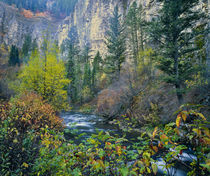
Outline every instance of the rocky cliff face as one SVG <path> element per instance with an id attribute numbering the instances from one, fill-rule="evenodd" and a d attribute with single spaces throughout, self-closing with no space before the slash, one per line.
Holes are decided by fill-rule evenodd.
<path id="1" fill-rule="evenodd" d="M 120 12 L 123 18 L 126 13 L 129 6 L 135 0 L 83 0 L 79 0 L 76 6 L 73 14 L 72 14 L 64 20 L 62 22 L 59 26 L 58 33 L 59 42 L 61 43 L 68 35 L 69 31 L 71 31 L 71 28 L 75 28 L 79 39 L 80 46 L 85 46 L 83 45 L 90 44 L 91 49 L 95 52 L 99 50 L 102 55 L 106 53 L 106 48 L 104 42 L 105 34 L 109 26 L 109 19 L 113 12 L 115 6 L 118 4 Z M 150 4 L 151 0 L 138 0 L 137 2 L 142 4 L 146 9 L 147 7 L 146 14 L 146 18 L 148 19 L 152 18 L 149 16 L 157 10 L 157 6 L 153 6 Z"/>
<path id="2" fill-rule="evenodd" d="M 74 28 L 76 29 L 79 40 L 80 46 L 83 46 L 89 44 L 92 50 L 96 51 L 98 50 L 102 53 L 106 52 L 105 51 L 104 42 L 103 42 L 105 35 L 105 31 L 107 30 L 108 26 L 108 20 L 111 15 L 114 8 L 117 3 L 121 4 L 120 5 L 120 13 L 123 13 L 123 8 L 122 4 L 115 0 L 106 1 L 104 0 L 79 0 L 75 8 L 75 10 L 73 14 L 65 19 L 59 27 L 58 32 L 58 37 L 60 40 L 60 42 L 68 36 L 68 32 L 72 29 L 70 28 Z"/>
<path id="3" fill-rule="evenodd" d="M 73 13 L 72 13 L 64 19 L 52 19 L 44 17 L 25 18 L 15 7 L 9 6 L 1 2 L 0 3 L 0 43 L 4 42 L 8 45 L 14 44 L 19 47 L 21 47 L 24 41 L 24 37 L 29 33 L 33 39 L 37 39 L 38 43 L 40 44 L 42 40 L 44 32 L 48 31 L 49 35 L 52 40 L 58 40 L 60 45 L 68 36 L 70 32 L 73 32 L 73 35 L 77 36 L 81 47 L 87 44 L 89 44 L 94 53 L 99 50 L 103 55 L 106 51 L 104 43 L 105 31 L 107 30 L 108 26 L 109 19 L 112 14 L 114 8 L 117 3 L 120 8 L 120 13 L 125 14 L 129 6 L 134 0 L 78 0 Z M 151 19 L 151 14 L 153 15 L 156 13 L 159 6 L 155 1 L 149 0 L 137 0 L 137 3 L 140 3 L 144 6 L 147 20 Z M 49 0 L 47 3 L 48 7 L 53 1 Z"/>
<path id="4" fill-rule="evenodd" d="M 24 37 L 29 33 L 33 39 L 37 39 L 38 43 L 40 44 L 42 40 L 44 32 L 48 31 L 51 39 L 56 40 L 61 44 L 68 36 L 70 31 L 73 31 L 78 38 L 80 46 L 82 47 L 87 44 L 89 44 L 94 53 L 98 50 L 103 54 L 106 51 L 103 40 L 104 40 L 105 32 L 108 27 L 108 20 L 111 15 L 116 4 L 118 4 L 120 8 L 120 13 L 123 14 L 126 12 L 125 3 L 129 4 L 134 0 L 78 0 L 74 12 L 62 20 L 58 20 L 41 17 L 25 18 L 15 7 L 9 6 L 5 4 L 0 2 L 0 43 L 4 42 L 8 45 L 14 44 L 21 48 L 24 41 Z M 145 6 L 149 5 L 149 0 L 139 0 L 139 3 L 141 3 Z"/>
<path id="5" fill-rule="evenodd" d="M 21 47 L 24 41 L 25 36 L 29 34 L 31 35 L 34 40 L 36 38 L 39 43 L 41 42 L 42 38 L 43 35 L 45 31 L 48 31 L 52 34 L 52 33 L 56 34 L 58 22 L 49 20 L 45 18 L 40 17 L 32 18 L 26 18 L 19 12 L 17 8 L 10 6 L 7 5 L 1 2 L 0 3 L 0 38 L 1 38 L 0 42 L 3 43 L 3 42 L 7 45 L 15 44 L 19 47 Z M 55 35 L 50 36 L 54 39 L 57 39 Z"/>

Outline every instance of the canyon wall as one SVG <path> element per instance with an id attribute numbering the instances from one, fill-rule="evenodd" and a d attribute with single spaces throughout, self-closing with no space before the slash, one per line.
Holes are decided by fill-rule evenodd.
<path id="1" fill-rule="evenodd" d="M 81 48 L 85 45 L 89 45 L 94 55 L 98 50 L 102 55 L 106 53 L 106 48 L 104 43 L 105 33 L 109 26 L 109 19 L 113 12 L 115 6 L 118 4 L 120 12 L 123 18 L 127 12 L 128 8 L 135 0 L 78 0 L 74 10 L 71 14 L 63 19 L 57 19 L 49 17 L 37 17 L 27 18 L 14 6 L 8 6 L 7 4 L 0 2 L 0 43 L 4 42 L 7 46 L 13 44 L 21 48 L 23 44 L 25 36 L 29 34 L 33 39 L 37 39 L 39 45 L 42 43 L 43 35 L 47 32 L 52 40 L 57 40 L 60 45 L 69 35 L 71 33 L 77 37 Z M 155 15 L 160 7 L 160 4 L 153 0 L 137 0 L 137 4 L 141 3 L 145 9 L 146 19 L 149 20 Z M 52 3 L 55 0 L 48 0 L 48 5 Z"/>
<path id="2" fill-rule="evenodd" d="M 52 40 L 57 40 L 60 45 L 69 35 L 69 33 L 73 31 L 73 35 L 78 37 L 79 44 L 81 48 L 86 45 L 89 45 L 93 53 L 99 51 L 103 54 L 107 53 L 106 52 L 106 48 L 104 43 L 105 33 L 109 26 L 109 19 L 112 14 L 114 8 L 118 3 L 120 11 L 122 15 L 126 14 L 128 7 L 134 0 L 78 0 L 73 13 L 72 13 L 64 19 L 59 19 L 43 17 L 37 17 L 27 18 L 14 6 L 9 6 L 1 2 L 0 3 L 0 42 L 9 45 L 13 44 L 19 47 L 22 47 L 24 41 L 25 35 L 31 35 L 33 39 L 37 39 L 39 46 L 42 41 L 43 35 L 47 32 Z M 150 0 L 139 0 L 138 3 L 143 3 L 141 4 L 151 9 L 146 12 L 148 18 L 149 16 L 149 12 L 151 12 L 152 6 L 150 6 Z"/>

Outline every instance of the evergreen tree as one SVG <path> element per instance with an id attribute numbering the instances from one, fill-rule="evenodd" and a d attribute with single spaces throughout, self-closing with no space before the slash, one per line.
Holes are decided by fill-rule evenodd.
<path id="1" fill-rule="evenodd" d="M 12 45 L 9 57 L 9 62 L 8 60 L 9 66 L 13 66 L 17 65 L 20 66 L 19 53 L 18 48 L 16 46 Z"/>
<path id="2" fill-rule="evenodd" d="M 69 84 L 68 91 L 68 95 L 73 103 L 76 99 L 76 94 L 75 79 L 76 75 L 75 74 L 75 66 L 73 58 L 69 58 L 67 65 L 67 72 L 68 70 L 67 74 L 67 78 L 71 80 L 71 83 Z"/>
<path id="3" fill-rule="evenodd" d="M 36 40 L 35 38 L 32 42 L 31 47 L 31 51 L 36 51 L 34 50 L 38 49 L 38 45 Z"/>
<path id="4" fill-rule="evenodd" d="M 75 73 L 76 77 L 75 78 L 75 82 L 77 94 L 77 99 L 80 103 L 81 105 L 83 101 L 82 92 L 83 86 L 82 88 L 83 82 L 83 74 L 81 68 L 81 64 L 78 60 L 78 62 L 76 62 L 75 67 Z"/>
<path id="5" fill-rule="evenodd" d="M 90 61 L 91 56 L 90 55 L 90 49 L 89 44 L 86 44 L 83 51 L 82 56 L 82 62 L 85 63 L 89 63 Z"/>
<path id="6" fill-rule="evenodd" d="M 73 11 L 76 4 L 78 0 L 56 0 L 55 4 L 54 2 L 53 10 L 56 15 L 60 15 L 62 12 L 64 15 L 68 15 Z"/>
<path id="7" fill-rule="evenodd" d="M 203 31 L 198 33 L 195 29 L 201 19 L 204 18 L 204 14 L 202 13 L 201 9 L 196 10 L 199 0 L 160 0 L 163 6 L 159 13 L 159 17 L 156 17 L 151 24 L 150 33 L 151 37 L 155 40 L 159 42 L 159 51 L 161 55 L 158 61 L 158 68 L 168 75 L 164 79 L 167 83 L 171 83 L 175 86 L 177 97 L 180 104 L 184 103 L 183 102 L 183 91 L 182 87 L 185 81 L 191 78 L 191 76 L 194 71 L 192 60 L 192 55 L 188 55 L 197 49 L 194 43 L 194 39 L 199 33 L 203 33 Z"/>
<path id="8" fill-rule="evenodd" d="M 29 55 L 30 50 L 31 52 L 32 46 L 32 40 L 30 35 L 27 35 L 25 38 L 22 49 L 22 54 L 24 58 L 28 57 Z"/>
<path id="9" fill-rule="evenodd" d="M 91 89 L 92 85 L 91 84 L 91 71 L 90 58 L 91 60 L 90 51 L 90 47 L 87 45 L 86 45 L 82 54 L 82 62 L 84 65 L 83 79 L 82 88 L 82 98 L 81 102 L 85 101 L 90 98 L 91 94 L 92 94 Z"/>
<path id="10" fill-rule="evenodd" d="M 52 7 L 49 9 L 49 6 L 47 8 L 47 2 L 48 4 L 49 0 L 0 0 L 1 1 L 6 3 L 10 5 L 15 4 L 18 9 L 24 8 L 25 9 L 30 10 L 36 13 L 37 12 L 42 12 L 47 11 L 45 10 L 50 10 L 51 13 L 59 17 L 68 15 L 73 11 L 76 4 L 78 0 L 56 0 L 52 3 Z"/>
<path id="11" fill-rule="evenodd" d="M 91 56 L 89 55 L 90 51 L 90 49 L 88 45 L 86 45 L 82 55 L 82 60 L 84 64 L 84 70 L 83 83 L 83 87 L 88 86 L 86 87 L 91 88 L 91 73 L 90 64 L 90 60 Z"/>
<path id="12" fill-rule="evenodd" d="M 136 72 L 137 67 L 138 63 L 138 54 L 140 50 L 142 51 L 144 50 L 145 34 L 146 21 L 145 20 L 144 11 L 142 6 L 140 3 L 139 8 L 137 5 L 136 0 L 130 7 L 128 13 L 126 17 L 127 31 L 128 35 L 127 36 L 129 40 L 129 46 L 131 47 L 132 55 L 133 56 L 135 72 Z M 142 59 L 142 63 L 144 66 L 144 62 Z"/>
<path id="13" fill-rule="evenodd" d="M 78 51 L 77 47 L 74 46 L 74 44 L 69 43 L 68 48 L 69 49 L 68 54 L 67 72 L 67 76 L 70 81 L 71 79 L 71 83 L 69 85 L 68 90 L 68 94 L 70 98 L 73 103 L 77 100 L 77 95 L 76 78 L 76 69 L 75 67 L 76 57 L 78 53 Z"/>
<path id="14" fill-rule="evenodd" d="M 68 96 L 71 102 L 74 103 L 78 100 L 78 95 L 80 92 L 78 87 L 77 77 L 79 77 L 81 76 L 77 74 L 77 63 L 79 59 L 79 56 L 80 50 L 78 46 L 78 37 L 77 30 L 75 26 L 72 26 L 68 34 L 68 39 L 64 40 L 61 46 L 61 50 L 62 54 L 65 54 L 67 50 L 68 55 L 67 58 L 68 58 L 67 67 L 67 76 L 71 81 L 71 82 L 68 87 Z"/>
<path id="15" fill-rule="evenodd" d="M 0 40 L 2 44 L 4 42 L 5 28 L 5 24 L 6 14 L 5 10 L 3 10 L 1 20 L 1 25 L 0 30 L 1 34 L 0 38 L 1 36 L 1 40 Z"/>
<path id="16" fill-rule="evenodd" d="M 32 10 L 33 12 L 40 11 L 45 11 L 46 9 L 46 4 L 48 0 L 35 0 L 37 1 L 31 0 L 0 0 L 1 1 L 2 1 L 9 4 L 10 5 L 15 4 L 17 8 L 24 8 L 28 10 Z"/>
<path id="17" fill-rule="evenodd" d="M 108 50 L 108 56 L 105 61 L 106 66 L 105 71 L 105 72 L 115 74 L 115 78 L 119 80 L 121 68 L 122 64 L 125 60 L 125 49 L 126 51 L 125 44 L 125 37 L 123 33 L 124 29 L 122 25 L 120 20 L 121 16 L 119 13 L 119 10 L 117 5 L 114 9 L 113 15 L 110 19 L 110 27 L 107 33 L 107 41 L 105 42 Z"/>
<path id="18" fill-rule="evenodd" d="M 85 63 L 84 70 L 83 86 L 83 87 L 88 86 L 86 87 L 91 88 L 91 73 L 90 64 L 89 63 Z"/>
<path id="19" fill-rule="evenodd" d="M 92 79 L 91 77 L 92 81 L 92 89 L 95 90 L 96 86 L 97 79 L 98 77 L 97 76 L 100 72 L 101 71 L 100 64 L 102 60 L 102 58 L 99 51 L 98 51 L 95 57 L 94 58 L 93 62 L 92 75 Z"/>

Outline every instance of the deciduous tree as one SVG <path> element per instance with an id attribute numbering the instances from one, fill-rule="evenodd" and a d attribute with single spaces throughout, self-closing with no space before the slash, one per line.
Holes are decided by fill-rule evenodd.
<path id="1" fill-rule="evenodd" d="M 66 73 L 65 68 L 63 61 L 59 59 L 56 55 L 56 52 L 52 50 L 50 52 L 49 49 L 46 53 L 44 60 L 37 51 L 34 52 L 31 57 L 27 65 L 24 66 L 22 71 L 18 76 L 21 81 L 20 90 L 21 91 L 28 90 L 37 92 L 39 94 L 46 100 L 51 104 L 53 105 L 56 110 L 61 109 L 63 109 L 67 107 L 67 91 L 63 88 L 68 85 L 69 81 L 66 77 Z"/>

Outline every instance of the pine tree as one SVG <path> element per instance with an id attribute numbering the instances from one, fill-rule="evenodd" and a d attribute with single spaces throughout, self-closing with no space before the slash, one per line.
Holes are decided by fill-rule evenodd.
<path id="1" fill-rule="evenodd" d="M 129 46 L 131 47 L 132 55 L 134 63 L 135 73 L 137 68 L 138 62 L 138 54 L 140 50 L 142 51 L 144 50 L 145 36 L 145 31 L 146 23 L 145 19 L 144 12 L 142 5 L 140 3 L 139 8 L 137 5 L 136 0 L 130 7 L 128 13 L 126 17 L 127 31 L 128 35 L 127 36 L 129 40 Z M 142 59 L 142 63 L 144 66 L 144 62 Z"/>
<path id="2" fill-rule="evenodd" d="M 82 62 L 85 63 L 91 62 L 90 61 L 90 57 L 91 59 L 90 53 L 90 49 L 89 44 L 86 44 L 83 51 L 82 56 Z"/>
<path id="3" fill-rule="evenodd" d="M 86 87 L 91 88 L 91 75 L 90 60 L 91 56 L 90 55 L 90 47 L 87 45 L 86 45 L 82 54 L 82 60 L 84 64 L 84 70 L 83 83 L 83 87 L 84 87 L 88 86 Z"/>
<path id="4" fill-rule="evenodd" d="M 138 3 L 134 2 L 129 9 L 126 19 L 126 21 L 128 32 L 128 37 L 129 37 L 132 49 L 132 53 L 134 61 L 135 67 L 137 64 L 137 56 L 139 48 L 139 44 L 138 31 L 139 27 L 138 26 L 138 9 L 137 4 Z"/>
<path id="5" fill-rule="evenodd" d="M 83 86 L 82 88 L 83 82 L 83 74 L 81 68 L 81 64 L 78 60 L 78 62 L 76 62 L 75 67 L 75 73 L 76 75 L 75 82 L 77 94 L 77 99 L 80 103 L 81 105 L 83 100 L 82 94 L 82 90 Z"/>
<path id="6" fill-rule="evenodd" d="M 17 65 L 20 66 L 19 53 L 18 48 L 16 46 L 12 45 L 9 57 L 9 62 L 8 60 L 9 66 L 13 66 Z"/>
<path id="7" fill-rule="evenodd" d="M 68 55 L 67 72 L 67 78 L 72 81 L 71 82 L 68 87 L 68 95 L 73 103 L 77 100 L 77 95 L 76 78 L 76 70 L 75 65 L 76 61 L 76 57 L 78 53 L 78 51 L 77 47 L 74 46 L 74 44 L 70 43 L 68 45 Z"/>
<path id="8" fill-rule="evenodd" d="M 94 58 L 93 62 L 92 75 L 91 79 L 93 80 L 91 82 L 92 86 L 92 90 L 94 91 L 96 87 L 96 83 L 98 78 L 98 73 L 99 75 L 101 70 L 100 65 L 101 61 L 102 63 L 102 58 L 99 51 L 98 51 L 95 57 Z"/>
<path id="9" fill-rule="evenodd" d="M 85 63 L 84 70 L 83 86 L 84 87 L 88 86 L 86 87 L 91 88 L 91 72 L 90 63 Z"/>
<path id="10" fill-rule="evenodd" d="M 31 52 L 32 46 L 32 40 L 30 35 L 27 35 L 25 38 L 22 49 L 22 54 L 24 58 L 25 58 L 29 56 L 29 52 Z"/>
<path id="11" fill-rule="evenodd" d="M 122 65 L 122 64 L 125 60 L 125 50 L 126 50 L 125 46 L 125 42 L 124 29 L 121 23 L 121 19 L 120 21 L 121 15 L 119 14 L 119 10 L 117 5 L 114 9 L 113 15 L 110 19 L 110 26 L 106 36 L 107 39 L 106 42 L 105 41 L 108 51 L 108 55 L 105 61 L 106 66 L 105 71 L 105 72 L 115 74 L 114 78 L 119 79 L 120 77 L 120 73 Z"/>
<path id="12" fill-rule="evenodd" d="M 90 48 L 87 44 L 84 49 L 81 57 L 82 61 L 82 62 L 84 65 L 83 79 L 82 88 L 82 98 L 81 103 L 86 100 L 89 99 L 92 94 L 91 89 L 91 71 L 90 58 L 91 60 L 90 52 Z"/>
<path id="13" fill-rule="evenodd" d="M 182 87 L 185 81 L 191 78 L 192 73 L 195 71 L 192 64 L 192 56 L 188 54 L 191 53 L 197 49 L 193 42 L 195 38 L 201 31 L 198 33 L 195 29 L 201 19 L 205 17 L 201 10 L 201 9 L 196 10 L 196 6 L 199 4 L 199 0 L 160 0 L 163 6 L 159 13 L 159 17 L 156 17 L 151 24 L 150 31 L 150 35 L 154 40 L 159 42 L 159 51 L 161 56 L 158 61 L 158 68 L 168 75 L 163 79 L 168 83 L 174 84 L 179 103 L 182 104 L 183 102 L 183 91 Z"/>
<path id="14" fill-rule="evenodd" d="M 31 51 L 36 51 L 34 50 L 38 49 L 38 45 L 36 39 L 33 39 L 31 46 Z"/>

